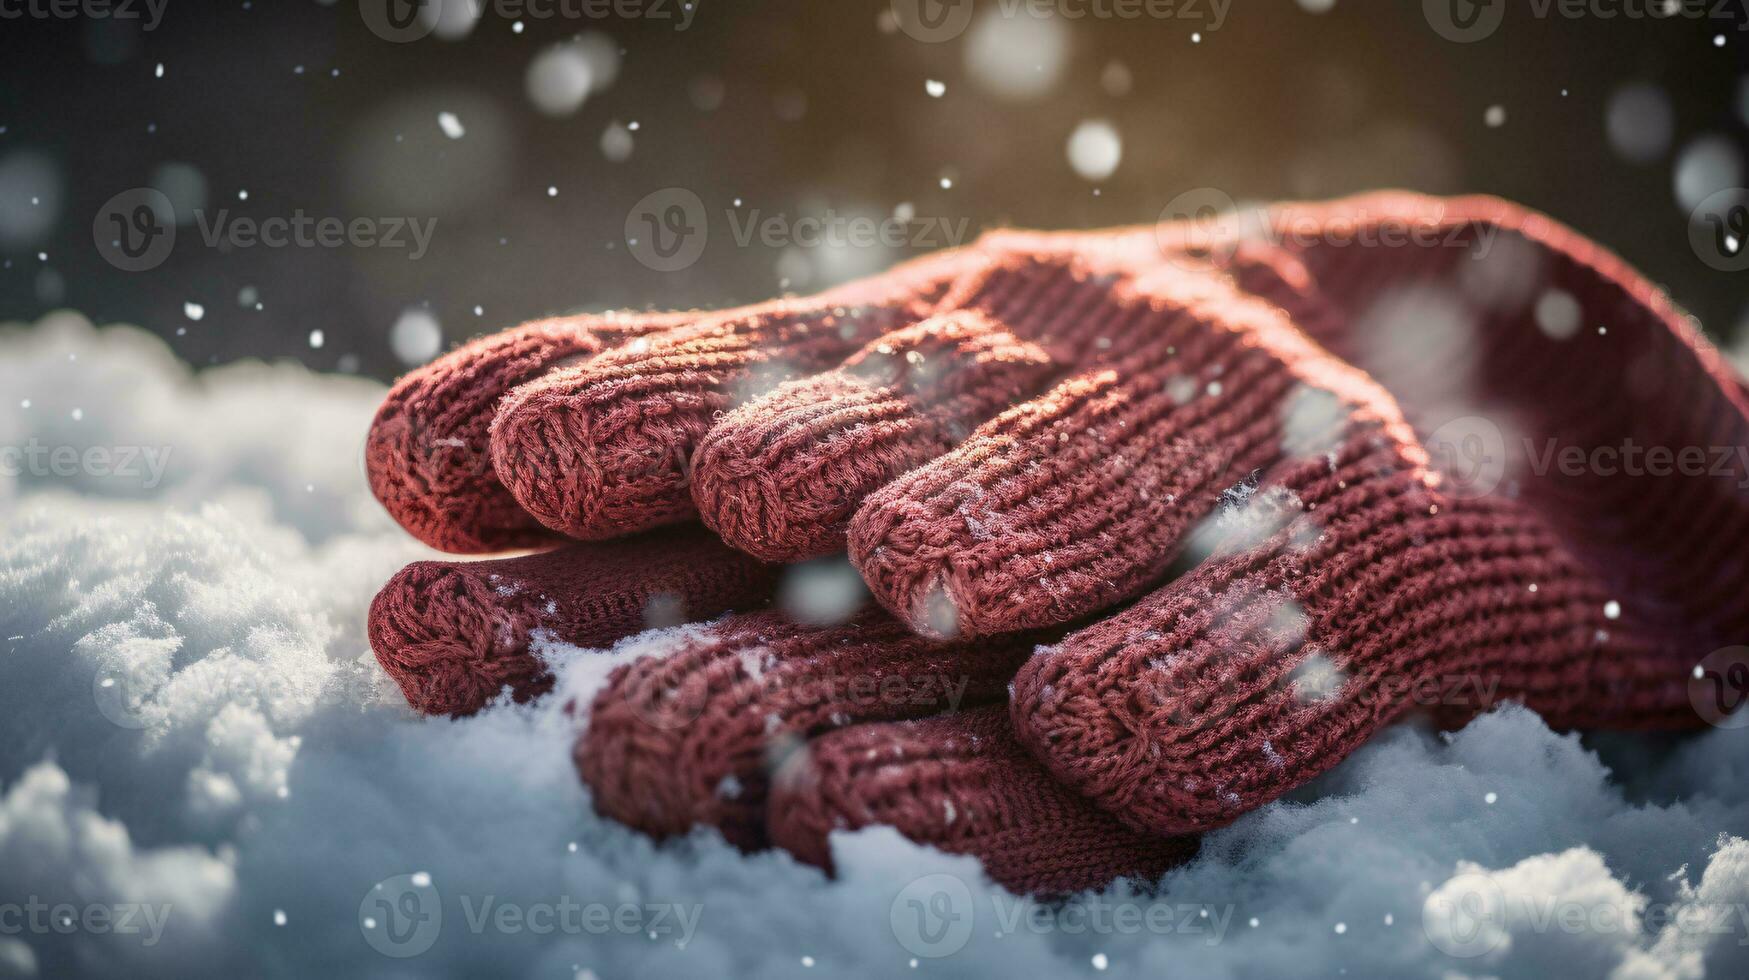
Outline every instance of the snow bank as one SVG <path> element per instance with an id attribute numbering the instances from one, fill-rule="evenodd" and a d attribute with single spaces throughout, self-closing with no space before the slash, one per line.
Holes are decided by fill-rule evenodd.
<path id="1" fill-rule="evenodd" d="M 842 876 L 833 882 L 779 854 L 742 857 L 708 832 L 662 847 L 594 817 L 570 767 L 571 702 L 594 688 L 608 659 L 599 652 L 552 650 L 568 662 L 555 695 L 531 706 L 499 705 L 463 722 L 417 719 L 401 704 L 369 655 L 361 626 L 374 588 L 422 550 L 395 530 L 371 502 L 358 465 L 360 440 L 381 388 L 283 366 L 239 366 L 192 375 L 149 336 L 63 317 L 0 334 L 0 447 L 41 446 L 43 466 L 15 465 L 0 475 L 0 976 L 456 975 L 1031 976 L 1451 975 L 1676 977 L 1749 974 L 1749 759 L 1742 729 L 1673 740 L 1560 737 L 1525 710 L 1501 710 L 1448 737 L 1402 725 L 1302 793 L 1208 838 L 1202 856 L 1146 896 L 1119 889 L 1057 907 L 1036 906 L 987 885 L 974 862 L 922 850 L 880 829 L 837 839 Z M 162 467 L 121 472 L 128 448 L 142 464 L 151 448 Z M 54 467 L 60 446 L 77 462 Z"/>

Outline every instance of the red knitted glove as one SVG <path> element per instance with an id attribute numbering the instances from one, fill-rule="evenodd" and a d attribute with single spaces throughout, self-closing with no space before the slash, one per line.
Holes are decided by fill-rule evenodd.
<path id="1" fill-rule="evenodd" d="M 366 470 L 372 490 L 393 518 L 423 542 L 445 551 L 479 553 L 560 543 L 506 489 L 493 466 L 488 436 L 499 404 L 512 390 L 628 344 L 668 344 L 707 335 L 718 345 L 714 363 L 757 362 L 772 334 L 815 339 L 812 346 L 842 353 L 879 329 L 917 318 L 958 272 L 964 254 L 951 252 L 920 260 L 876 280 L 853 284 L 811 299 L 784 300 L 726 312 L 610 314 L 544 319 L 468 344 L 405 376 L 391 389 L 366 438 Z M 416 563 L 389 582 L 372 605 L 371 641 L 385 668 L 417 708 L 436 713 L 463 714 L 477 710 L 508 684 L 520 699 L 542 692 L 550 679 L 527 650 L 531 633 L 542 628 L 582 645 L 600 645 L 649 626 L 761 606 L 770 594 L 774 571 L 729 549 L 698 528 L 650 536 L 633 546 L 573 546 L 542 555 L 495 563 Z M 502 608 L 454 599 L 506 593 Z"/>
<path id="2" fill-rule="evenodd" d="M 1133 832 L 1051 779 L 1022 749 L 999 702 L 1008 679 L 1031 645 L 1030 638 L 978 644 L 937 644 L 921 639 L 880 611 L 871 608 L 840 627 L 800 627 L 776 614 L 745 615 L 697 629 L 666 652 L 620 668 L 597 697 L 577 742 L 576 763 L 599 812 L 660 837 L 711 825 L 744 849 L 774 844 L 811 863 L 830 868 L 829 832 L 887 824 L 914 841 L 979 857 L 992 878 L 1017 891 L 1064 892 L 1102 886 L 1117 877 L 1153 878 L 1195 852 L 1194 840 Z"/>
<path id="3" fill-rule="evenodd" d="M 777 844 L 808 862 L 828 867 L 830 831 L 889 824 L 913 840 L 982 859 L 993 878 L 1018 891 L 1067 892 L 1103 885 L 1118 877 L 1153 878 L 1194 852 L 1195 841 L 1132 831 L 1050 778 L 1016 741 L 1001 701 L 1005 686 L 1036 638 L 1017 635 L 998 642 L 939 644 L 919 638 L 876 607 L 837 627 L 802 626 L 774 612 L 730 616 L 648 645 L 659 652 L 619 667 L 583 715 L 574 758 L 599 812 L 659 837 L 709 825 L 746 850 Z M 723 560 L 764 567 L 718 544 L 711 550 L 701 530 L 659 533 L 617 559 L 608 546 L 583 544 L 533 557 L 468 563 L 419 563 L 398 576 L 373 604 L 370 631 L 379 659 L 418 709 L 432 713 L 471 713 L 509 684 L 519 699 L 547 691 L 552 681 L 529 647 L 541 635 L 581 646 L 601 646 L 642 629 L 653 597 L 692 609 L 722 583 Z"/>
<path id="4" fill-rule="evenodd" d="M 553 543 L 556 537 L 536 517 L 564 530 L 571 526 L 555 515 L 560 502 L 547 495 L 566 489 L 534 474 L 542 463 L 559 472 L 586 465 L 555 438 L 553 452 L 542 450 L 545 426 L 515 427 L 514 443 L 536 454 L 541 463 L 519 459 L 513 449 L 498 453 L 498 465 L 534 506 L 526 510 L 500 481 L 487 435 L 504 396 L 526 383 L 558 384 L 595 360 L 620 364 L 639 361 L 641 353 L 681 347 L 701 354 L 697 367 L 743 377 L 782 356 L 805 362 L 841 357 L 877 333 L 918 319 L 964 264 L 966 253 L 956 250 L 924 258 L 886 274 L 807 299 L 783 300 L 730 311 L 640 314 L 616 313 L 543 319 L 466 345 L 405 376 L 389 393 L 367 436 L 366 465 L 371 489 L 394 519 L 431 547 L 458 553 L 481 553 Z M 663 446 L 647 457 L 637 455 L 645 446 L 627 445 L 615 465 L 637 488 L 662 478 L 662 469 L 676 467 Z M 547 419 L 562 432 L 607 442 L 608 430 L 575 430 L 564 416 Z M 540 404 L 550 399 L 538 386 L 518 398 Z M 629 520 L 620 531 L 637 530 L 667 521 Z"/>
<path id="5" fill-rule="evenodd" d="M 1387 194 L 1329 205 L 1281 207 L 1267 217 L 1283 247 L 1269 270 L 1254 269 L 1255 287 L 1329 348 L 1369 368 L 1398 400 L 1262 329 L 1221 383 L 1246 391 L 1267 457 L 1251 487 L 1230 496 L 1210 535 L 1215 557 L 1112 618 L 1084 629 L 1026 663 L 1013 686 L 1012 716 L 1022 739 L 1053 773 L 1132 826 L 1176 833 L 1222 824 L 1329 769 L 1424 692 L 1465 683 L 1532 706 L 1558 727 L 1671 728 L 1699 725 L 1687 688 L 1694 665 L 1711 651 L 1749 638 L 1749 596 L 1742 588 L 1749 522 L 1741 448 L 1749 445 L 1749 400 L 1728 367 L 1658 291 L 1611 255 L 1546 219 L 1493 199 L 1442 201 Z M 1347 414 L 1339 439 L 1321 454 L 1292 449 L 1308 415 L 1291 400 L 1304 384 L 1336 392 Z M 1450 464 L 1483 463 L 1481 484 L 1439 473 L 1396 414 L 1398 402 L 1427 429 L 1468 413 L 1440 430 Z M 1635 471 L 1622 456 L 1633 445 L 1670 454 Z M 1439 697 L 1459 717 L 1484 707 L 1486 698 Z M 1665 473 L 1680 455 L 1705 457 L 1703 468 Z M 1551 465 L 1550 452 L 1597 463 Z M 985 527 L 1026 513 L 1007 505 Z M 1408 231 L 1417 245 L 1377 246 Z"/>
<path id="6" fill-rule="evenodd" d="M 477 711 L 508 686 L 518 702 L 549 691 L 552 677 L 529 647 L 541 635 L 586 647 L 600 647 L 649 628 L 673 625 L 735 609 L 757 609 L 770 597 L 777 569 L 727 547 L 697 526 L 653 532 L 633 543 L 599 544 L 579 543 L 538 554 L 500 560 L 414 563 L 395 576 L 377 595 L 370 610 L 368 633 L 380 663 L 416 709 L 429 714 L 467 715 Z"/>
<path id="7" fill-rule="evenodd" d="M 832 828 L 890 823 L 914 839 L 985 858 L 998 878 L 1016 889 L 1056 891 L 1092 887 L 1126 875 L 1153 876 L 1191 851 L 1193 842 L 1136 834 L 1055 783 L 1020 749 L 998 700 L 1026 647 L 1018 637 L 983 651 L 966 646 L 932 648 L 876 609 L 831 629 L 799 626 L 773 614 L 734 617 L 692 631 L 672 662 L 699 668 L 688 690 L 708 697 L 690 734 L 664 727 L 644 731 L 621 701 L 626 692 L 651 697 L 653 661 L 622 675 L 600 699 L 599 723 L 578 741 L 578 766 L 596 786 L 597 808 L 659 835 L 707 823 L 747 848 L 776 840 L 808 861 L 827 863 L 826 835 Z M 478 710 L 507 687 L 519 701 L 549 691 L 552 679 L 530 646 L 542 637 L 586 647 L 603 646 L 642 629 L 763 603 L 775 570 L 695 527 L 660 530 L 625 543 L 573 545 L 538 555 L 492 561 L 415 563 L 390 581 L 373 603 L 368 631 L 380 661 L 416 708 L 429 713 L 464 714 Z M 962 258 L 946 255 L 912 265 L 892 281 L 842 289 L 827 299 L 771 304 L 674 328 L 679 315 L 547 321 L 466 346 L 398 383 L 373 427 L 367 461 L 373 487 L 392 514 L 426 542 L 453 550 L 478 551 L 539 542 L 545 537 L 488 468 L 478 466 L 498 399 L 514 385 L 545 370 L 590 358 L 608 339 L 666 343 L 703 340 L 714 346 L 712 363 L 747 361 L 743 381 L 762 365 L 770 332 L 832 331 L 811 346 L 843 353 L 867 336 L 915 318 L 905 306 L 941 292 L 938 278 Z M 810 758 L 827 768 L 801 767 L 779 790 L 771 833 L 766 833 L 766 743 L 797 745 L 817 734 Z M 722 689 L 724 656 L 752 664 L 755 637 L 784 686 Z M 723 734 L 721 706 L 743 697 L 765 700 L 736 713 L 759 723 Z M 894 749 L 871 778 L 858 745 L 890 744 Z M 852 722 L 920 718 L 962 705 L 983 707 L 902 726 Z M 720 811 L 709 804 L 732 786 L 738 804 Z M 898 297 L 865 309 L 850 305 L 857 296 Z M 711 732 L 711 758 L 687 758 Z M 540 397 L 538 381 L 516 397 Z"/>
<path id="8" fill-rule="evenodd" d="M 715 327 L 661 337 L 669 362 L 650 375 L 572 370 L 547 407 L 513 395 L 493 445 L 502 470 L 511 427 L 565 418 L 582 390 L 629 427 L 549 423 L 591 467 L 632 444 L 678 459 L 701 437 L 696 487 L 709 519 L 732 537 L 759 539 L 731 529 L 803 527 L 801 553 L 827 546 L 846 522 L 853 554 L 880 600 L 918 627 L 963 637 L 1063 622 L 1151 588 L 1189 539 L 1214 558 L 1110 620 L 1079 631 L 1024 666 L 1014 688 L 1013 718 L 1025 743 L 1058 776 L 1134 827 L 1168 832 L 1218 824 L 1330 767 L 1405 706 L 1415 682 L 1468 670 L 1497 680 L 1494 696 L 1525 700 L 1566 724 L 1691 724 L 1684 683 L 1693 661 L 1749 626 L 1742 596 L 1719 586 L 1739 572 L 1746 525 L 1742 494 L 1718 477 L 1651 480 L 1525 472 L 1525 446 L 1616 446 L 1625 438 L 1672 448 L 1745 445 L 1745 399 L 1721 363 L 1648 285 L 1571 234 L 1499 202 L 1394 197 L 1273 211 L 1276 232 L 1316 231 L 1280 246 L 1210 237 L 1209 267 L 1158 261 L 1150 231 L 1094 236 L 1007 236 L 988 244 L 929 320 L 831 374 L 784 387 L 704 437 L 699 405 L 723 404 L 755 356 L 742 337 L 729 372 L 699 353 L 727 335 Z M 890 819 L 925 841 L 947 751 L 880 722 L 819 737 L 771 796 L 770 837 L 818 860 L 821 827 Z M 710 745 L 686 738 L 640 737 L 601 702 L 578 757 L 603 809 L 662 833 L 701 819 L 734 827 L 734 808 L 712 802 L 758 778 L 743 762 L 771 742 L 762 731 L 727 742 L 743 764 L 708 759 Z M 1462 406 L 1511 412 L 1500 496 L 1474 498 L 1437 471 L 1392 396 L 1299 333 L 1370 365 L 1422 423 Z M 666 691 L 733 689 L 768 667 L 733 621 L 676 656 Z M 704 492 L 736 481 L 717 445 L 785 446 L 765 468 L 791 474 L 781 493 L 810 505 L 799 522 L 761 518 L 750 494 Z M 1510 261 L 1464 264 L 1474 249 L 1340 246 L 1390 222 L 1448 235 L 1459 245 L 1490 239 Z M 1068 798 L 1035 771 L 1006 762 L 1016 780 L 976 777 L 973 797 L 946 797 L 961 809 L 1070 821 L 1062 812 L 976 802 L 992 787 L 1028 785 L 1021 799 Z M 791 642 L 799 676 L 841 677 L 831 655 L 844 638 L 804 634 Z M 1535 328 L 1550 286 L 1562 291 L 1547 319 L 1607 320 L 1612 346 Z M 908 665 L 943 649 L 888 644 L 878 621 L 848 627 Z M 1112 862 L 1062 871 L 1026 861 L 1000 875 L 1059 884 Z M 1045 394 L 984 424 L 944 455 L 940 449 L 1013 394 L 1047 386 Z M 867 747 L 932 745 L 914 764 L 868 767 Z M 1393 343 L 1390 327 L 1443 325 L 1447 347 Z M 1585 364 L 1535 387 L 1526 374 L 1564 354 Z M 675 516 L 674 485 L 623 480 L 598 485 L 661 490 L 653 510 Z M 972 829 L 942 845 L 984 854 L 996 838 Z M 632 770 L 677 778 L 679 791 L 639 796 L 658 776 L 614 782 Z M 1481 366 L 1470 385 L 1445 384 L 1457 353 Z M 959 721 L 914 722 L 908 734 L 943 737 Z M 886 774 L 928 807 L 895 807 Z M 610 688 L 640 704 L 634 667 Z M 853 741 L 863 752 L 861 769 L 830 747 Z M 902 715 L 828 714 L 833 725 Z M 788 713 L 760 711 L 782 733 Z"/>

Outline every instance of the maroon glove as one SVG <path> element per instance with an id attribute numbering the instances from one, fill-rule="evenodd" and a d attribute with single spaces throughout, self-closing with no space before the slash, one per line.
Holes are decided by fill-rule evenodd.
<path id="1" fill-rule="evenodd" d="M 1745 395 L 1720 360 L 1648 285 L 1574 235 L 1502 202 L 1389 196 L 1268 211 L 1261 241 L 1194 226 L 1117 233 L 1001 236 L 939 261 L 958 273 L 933 302 L 911 266 L 893 286 L 854 289 L 914 297 L 903 317 L 882 306 L 833 313 L 840 338 L 882 332 L 842 365 L 732 408 L 761 366 L 821 367 L 820 329 L 764 331 L 758 317 L 668 331 L 533 382 L 506 400 L 491 446 L 509 490 L 546 524 L 589 537 L 682 519 L 692 504 L 730 541 L 768 560 L 814 555 L 846 543 L 877 599 L 929 642 L 870 612 L 838 627 L 799 627 L 773 615 L 724 621 L 691 635 L 671 657 L 622 668 L 597 700 L 577 757 L 600 810 L 661 834 L 708 822 L 749 847 L 771 840 L 821 862 L 827 828 L 890 821 L 913 838 L 980 855 L 1003 881 L 1046 890 L 1163 867 L 1183 845 L 1121 829 L 1045 777 L 987 711 L 894 723 L 958 704 L 916 693 L 923 676 L 963 676 L 967 701 L 993 697 L 1037 636 L 1127 600 L 1129 608 L 1046 646 L 1019 668 L 1011 710 L 1020 741 L 1064 783 L 1136 829 L 1164 834 L 1218 825 L 1328 769 L 1441 678 L 1476 674 L 1490 696 L 1447 706 L 1457 718 L 1499 697 L 1525 701 L 1558 723 L 1627 727 L 1694 725 L 1686 686 L 1693 663 L 1749 627 L 1749 604 L 1736 589 L 1749 510 L 1734 480 L 1581 475 L 1527 465 L 1541 447 L 1749 445 Z M 1452 481 L 1413 427 L 1448 442 L 1448 418 L 1483 414 L 1510 433 L 1482 446 L 1499 486 Z M 449 588 L 431 602 L 452 604 L 474 666 L 515 657 L 479 632 L 498 615 L 502 590 Z M 869 678 L 897 677 L 911 696 L 794 704 L 798 690 L 846 691 Z M 587 586 L 528 569 L 518 593 L 583 600 Z M 554 632 L 602 640 L 575 616 Z M 414 609 L 431 588 L 416 584 L 395 609 Z M 1161 588 L 1175 559 L 1193 570 Z M 695 720 L 676 730 L 664 704 Z"/>

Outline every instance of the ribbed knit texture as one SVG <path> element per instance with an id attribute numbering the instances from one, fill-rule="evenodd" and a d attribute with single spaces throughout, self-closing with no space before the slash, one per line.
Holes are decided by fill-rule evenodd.
<path id="1" fill-rule="evenodd" d="M 1441 202 L 1399 197 L 1367 200 L 1373 220 L 1461 230 L 1455 245 L 1412 249 L 1322 244 L 1303 249 L 1307 278 L 1296 286 L 1290 261 L 1278 300 L 1331 347 L 1374 359 L 1377 374 L 1428 426 L 1463 411 L 1486 413 L 1505 431 L 1507 479 L 1496 493 L 1474 499 L 1453 492 L 1418 441 L 1397 427 L 1351 429 L 1333 454 L 1276 464 L 1209 529 L 1213 558 L 1120 614 L 1074 634 L 1028 661 L 1012 689 L 1012 712 L 1020 736 L 1054 774 L 1136 828 L 1178 833 L 1220 825 L 1328 770 L 1393 717 L 1419 705 L 1454 723 L 1502 698 L 1524 701 L 1560 727 L 1677 728 L 1699 725 L 1686 685 L 1694 663 L 1749 631 L 1749 599 L 1739 587 L 1749 516 L 1738 473 L 1659 477 L 1537 471 L 1526 457 L 1555 447 L 1725 447 L 1749 445 L 1742 388 L 1667 301 L 1612 258 L 1548 221 L 1495 201 Z M 1463 305 L 1462 352 L 1477 359 L 1473 390 L 1439 376 L 1441 365 L 1393 355 L 1422 345 L 1414 304 L 1381 321 L 1380 305 L 1402 302 L 1407 290 Z M 1530 284 L 1511 297 L 1479 274 L 1469 243 L 1502 226 L 1526 231 L 1494 240 Z M 1570 336 L 1540 325 L 1536 305 L 1552 288 L 1574 298 L 1583 328 Z M 1372 413 L 1388 420 L 1395 401 L 1377 398 Z M 1407 337 L 1379 337 L 1381 327 L 1405 331 Z"/>
<path id="2" fill-rule="evenodd" d="M 968 263 L 968 252 L 952 252 L 915 261 L 878 278 L 847 285 L 816 297 L 773 302 L 646 338 L 575 368 L 553 372 L 515 390 L 499 410 L 492 431 L 492 457 L 498 475 L 527 512 L 548 527 L 578 539 L 599 540 L 692 518 L 696 514 L 688 488 L 692 451 L 717 414 L 794 376 L 827 369 L 880 335 L 928 317 L 949 281 Z"/>
<path id="3" fill-rule="evenodd" d="M 600 812 L 659 837 L 684 833 L 696 825 L 716 827 L 743 848 L 762 846 L 768 772 L 818 734 L 863 722 L 917 717 L 998 699 L 1030 646 L 1023 637 L 976 645 L 935 643 L 917 636 L 880 610 L 872 608 L 840 627 L 800 626 L 775 613 L 730 617 L 661 658 L 649 658 L 617 670 L 590 709 L 588 729 L 577 742 L 576 762 Z"/>
<path id="4" fill-rule="evenodd" d="M 804 861 L 830 869 L 829 833 L 880 825 L 894 827 L 910 839 L 949 853 L 978 855 L 992 880 L 1019 894 L 1063 895 L 1104 887 L 1119 877 L 1149 883 L 1196 854 L 1197 838 L 1154 835 L 1130 829 L 1050 778 L 1019 744 L 1001 707 L 992 706 L 905 722 L 861 725 L 826 734 L 790 757 L 776 776 L 767 809 L 771 840 Z"/>
<path id="5" fill-rule="evenodd" d="M 375 418 L 366 440 L 366 470 L 373 493 L 395 520 L 422 542 L 444 551 L 478 553 L 535 545 L 553 536 L 522 509 L 499 482 L 491 464 L 488 430 L 499 399 L 511 389 L 569 360 L 588 357 L 640 331 L 663 327 L 660 319 L 606 316 L 560 318 L 534 322 L 464 346 L 405 376 L 391 390 Z"/>
<path id="6" fill-rule="evenodd" d="M 848 525 L 855 510 L 872 491 L 960 443 L 978 425 L 1069 374 L 1106 362 L 1127 348 L 1105 308 L 1109 272 L 1119 254 L 1109 233 L 1005 234 L 987 236 L 976 246 L 981 262 L 955 282 L 941 302 L 937 319 L 885 338 L 856 355 L 840 369 L 786 385 L 733 411 L 713 425 L 694 457 L 693 495 L 702 519 L 735 545 L 772 560 L 797 560 L 845 550 Z M 1141 247 L 1140 258 L 1155 261 L 1152 241 L 1130 234 L 1123 243 Z"/>
<path id="7" fill-rule="evenodd" d="M 791 383 L 726 414 L 707 432 L 694 456 L 693 499 L 705 524 L 733 546 L 771 561 L 797 561 L 842 552 L 850 516 L 868 493 L 957 444 L 977 424 L 1036 390 L 1057 367 L 1042 348 L 1013 336 L 999 324 L 976 312 L 955 312 L 890 334 L 853 355 L 839 369 Z"/>
<path id="8" fill-rule="evenodd" d="M 648 628 L 715 616 L 728 609 L 755 609 L 770 598 L 777 570 L 726 546 L 699 527 L 659 531 L 623 545 L 575 544 L 542 554 L 474 562 L 418 562 L 401 571 L 379 592 L 370 609 L 368 633 L 379 663 L 400 686 L 411 705 L 424 713 L 462 715 L 477 711 L 508 686 L 519 701 L 546 692 L 552 679 L 529 649 L 532 634 L 543 630 L 555 640 L 595 648 Z"/>
<path id="9" fill-rule="evenodd" d="M 1389 195 L 1265 210 L 1277 234 L 1240 240 L 1194 228 L 994 236 L 969 250 L 854 287 L 868 304 L 791 301 L 673 329 L 521 387 L 491 434 L 498 473 L 545 525 L 594 537 L 701 515 L 732 543 L 770 559 L 819 554 L 845 545 L 883 606 L 839 627 L 802 627 L 774 613 L 735 616 L 695 629 L 673 652 L 621 667 L 593 705 L 575 760 L 601 811 L 661 837 L 713 825 L 745 848 L 774 843 L 825 867 L 829 832 L 886 823 L 919 842 L 978 856 L 998 882 L 1052 893 L 1156 874 L 1189 851 L 1182 834 L 1220 825 L 1326 771 L 1392 719 L 1417 709 L 1453 724 L 1501 699 L 1524 701 L 1563 728 L 1696 727 L 1686 681 L 1699 658 L 1749 636 L 1749 501 L 1737 472 L 1642 477 L 1532 467 L 1546 448 L 1749 446 L 1749 399 L 1741 382 L 1662 294 L 1592 243 L 1504 201 Z M 526 647 L 541 605 L 451 563 L 410 568 L 373 607 L 372 640 L 415 704 L 475 708 L 509 684 L 525 696 L 541 688 Z M 604 624 L 598 644 L 636 628 L 651 591 L 628 586 L 649 547 L 643 540 L 609 552 L 625 565 L 537 590 L 542 598 L 619 596 L 565 629 Z M 1466 414 L 1500 427 L 1505 479 L 1479 497 L 1454 478 L 1439 427 Z M 1008 703 L 942 714 L 943 708 L 999 700 L 1014 666 Z M 1014 631 L 1074 625 L 1068 636 Z"/>
<path id="10" fill-rule="evenodd" d="M 1304 416 L 1298 424 L 1327 426 L 1337 420 L 1334 395 L 1361 382 L 1358 375 L 1309 343 L 1278 311 L 1239 292 L 1221 276 L 1169 266 L 1098 273 L 1072 261 L 1062 270 L 1098 298 L 1083 306 L 1082 325 L 1097 325 L 1102 340 L 1077 370 L 1039 396 L 980 426 L 959 447 L 903 475 L 869 496 L 850 524 L 850 554 L 878 599 L 921 631 L 978 635 L 1063 624 L 1135 595 L 1160 580 L 1191 526 L 1213 509 L 1222 492 L 1280 456 L 1287 413 Z M 1310 430 L 1295 436 L 1314 441 L 1325 436 Z"/>

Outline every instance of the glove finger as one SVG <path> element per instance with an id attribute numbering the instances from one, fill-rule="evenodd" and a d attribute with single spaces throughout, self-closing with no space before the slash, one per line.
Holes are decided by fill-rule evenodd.
<path id="1" fill-rule="evenodd" d="M 1054 780 L 1025 751 L 1014 735 L 1003 706 L 995 705 L 911 721 L 859 725 L 825 734 L 791 757 L 775 778 L 768 806 L 771 840 L 803 861 L 831 869 L 829 834 L 880 825 L 893 827 L 910 840 L 951 853 L 977 856 L 992 880 L 1017 893 L 1066 894 L 1103 887 L 1122 877 L 1151 883 L 1170 868 L 1195 856 L 1197 838 L 1144 833 L 1127 827 Z"/>
<path id="2" fill-rule="evenodd" d="M 561 364 L 594 355 L 633 336 L 683 323 L 693 314 L 622 315 L 608 314 L 536 321 L 463 346 L 404 376 L 391 390 L 374 418 L 366 440 L 365 465 L 371 490 L 395 520 L 421 541 L 442 551 L 480 553 L 532 546 L 550 540 L 553 535 L 528 515 L 501 484 L 491 464 L 488 429 L 496 405 L 505 393 Z"/>
<path id="3" fill-rule="evenodd" d="M 982 635 L 1062 624 L 1136 595 L 1161 578 L 1189 532 L 1241 478 L 1287 454 L 1320 451 L 1373 385 L 1303 337 L 1279 310 L 1237 291 L 1221 277 L 1168 267 L 1108 278 L 1104 320 L 1120 325 L 1101 360 L 979 428 L 960 446 L 870 494 L 850 523 L 850 554 L 879 601 L 918 630 L 936 635 Z"/>
<path id="4" fill-rule="evenodd" d="M 769 561 L 797 561 L 843 552 L 849 519 L 866 494 L 958 443 L 975 425 L 1038 388 L 1057 366 L 1042 348 L 1019 339 L 981 313 L 966 311 L 940 315 L 873 342 L 833 371 L 791 382 L 728 413 L 707 432 L 694 455 L 692 496 L 702 521 L 731 545 Z"/>
<path id="5" fill-rule="evenodd" d="M 1510 500 L 1451 501 L 1429 490 L 1424 469 L 1400 455 L 1351 444 L 1339 453 L 1335 470 L 1314 462 L 1270 478 L 1291 493 L 1263 496 L 1283 512 L 1263 521 L 1277 529 L 1262 543 L 1244 532 L 1220 543 L 1212 560 L 1108 620 L 1080 630 L 1024 666 L 1014 682 L 1012 712 L 1019 737 L 1055 776 L 1134 828 L 1177 834 L 1219 826 L 1332 768 L 1389 721 L 1418 704 L 1465 718 L 1504 698 L 1523 701 L 1557 725 L 1602 723 L 1614 727 L 1680 727 L 1698 722 L 1688 700 L 1687 675 L 1706 641 L 1680 624 L 1612 606 L 1610 589 L 1536 516 Z"/>
<path id="6" fill-rule="evenodd" d="M 496 473 L 525 510 L 546 526 L 576 539 L 599 540 L 695 517 L 688 487 L 689 462 L 695 445 L 718 412 L 790 377 L 826 369 L 873 338 L 928 317 L 950 281 L 968 266 L 972 253 L 960 250 L 918 260 L 885 274 L 808 299 L 777 301 L 646 338 L 578 367 L 552 373 L 516 389 L 498 410 L 490 438 Z"/>
<path id="7" fill-rule="evenodd" d="M 600 647 L 642 630 L 759 606 L 770 598 L 777 570 L 725 546 L 700 527 L 659 531 L 631 543 L 611 545 L 575 544 L 549 552 L 507 559 L 466 562 L 417 562 L 396 575 L 378 594 L 371 606 L 367 631 L 376 657 L 416 709 L 429 714 L 466 715 L 483 708 L 508 685 L 519 702 L 544 692 L 552 683 L 546 667 L 529 647 L 538 634 L 582 647 Z"/>
<path id="8" fill-rule="evenodd" d="M 739 847 L 764 846 L 768 772 L 820 733 L 866 721 L 911 718 L 998 699 L 1031 644 L 1021 636 L 977 645 L 931 643 L 872 607 L 839 627 L 802 626 L 774 612 L 736 616 L 700 628 L 665 655 L 646 657 L 616 670 L 591 706 L 573 756 L 598 812 L 657 837 L 683 834 L 695 826 L 714 826 Z"/>
<path id="9" fill-rule="evenodd" d="M 1005 232 L 986 235 L 976 246 L 985 264 L 957 280 L 940 303 L 942 315 L 881 338 L 853 355 L 837 370 L 786 385 L 727 414 L 707 432 L 693 458 L 693 496 L 702 519 L 736 546 L 771 560 L 795 560 L 844 551 L 848 524 L 859 503 L 874 490 L 961 442 L 973 428 L 1036 392 L 1067 371 L 1084 368 L 1125 349 L 1127 324 L 1109 297 L 1108 274 L 1116 266 L 1154 260 L 1152 240 L 1133 233 L 1045 233 Z"/>

